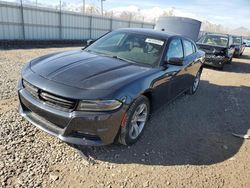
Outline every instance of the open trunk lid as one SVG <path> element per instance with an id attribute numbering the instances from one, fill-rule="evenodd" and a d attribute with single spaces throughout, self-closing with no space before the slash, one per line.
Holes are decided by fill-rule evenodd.
<path id="1" fill-rule="evenodd" d="M 194 19 L 182 17 L 175 17 L 172 16 L 168 17 L 160 17 L 157 22 L 154 29 L 157 30 L 171 32 L 181 35 L 185 36 L 191 39 L 195 42 L 198 40 L 198 36 L 200 31 L 201 23 L 200 21 Z"/>

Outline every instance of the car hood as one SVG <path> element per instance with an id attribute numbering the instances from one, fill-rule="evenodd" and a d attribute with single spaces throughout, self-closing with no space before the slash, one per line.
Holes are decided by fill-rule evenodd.
<path id="1" fill-rule="evenodd" d="M 203 51 L 207 54 L 216 54 L 214 55 L 224 54 L 227 49 L 227 47 L 219 46 L 210 45 L 199 43 L 197 43 L 197 47 Z"/>
<path id="2" fill-rule="evenodd" d="M 150 68 L 133 64 L 117 59 L 109 57 L 101 56 L 90 53 L 81 50 L 79 51 L 74 51 L 64 52 L 53 54 L 38 58 L 30 62 L 30 67 L 33 72 L 49 80 L 66 85 L 73 87 L 84 89 L 110 89 L 115 87 L 119 87 L 123 84 L 125 84 L 134 80 L 150 69 Z"/>
<path id="3" fill-rule="evenodd" d="M 236 44 L 232 44 L 231 46 L 236 49 L 239 49 L 241 46 L 242 45 Z"/>

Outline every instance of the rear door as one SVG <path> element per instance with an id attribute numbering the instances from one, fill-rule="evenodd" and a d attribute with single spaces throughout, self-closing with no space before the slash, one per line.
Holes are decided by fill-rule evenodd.
<path id="1" fill-rule="evenodd" d="M 184 60 L 183 64 L 185 73 L 186 76 L 184 82 L 183 80 L 183 84 L 185 84 L 183 87 L 186 89 L 190 87 L 193 83 L 194 77 L 195 77 L 200 66 L 199 59 L 197 59 L 197 55 L 196 52 L 197 50 L 195 46 L 191 41 L 186 39 L 182 39 L 184 51 Z"/>

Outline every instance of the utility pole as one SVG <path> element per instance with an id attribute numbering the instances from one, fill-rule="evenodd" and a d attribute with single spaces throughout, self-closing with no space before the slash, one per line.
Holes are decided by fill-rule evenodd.
<path id="1" fill-rule="evenodd" d="M 21 16 L 22 24 L 22 29 L 23 39 L 24 41 L 26 37 L 25 36 L 25 28 L 24 17 L 23 4 L 23 0 L 20 0 Z"/>
<path id="2" fill-rule="evenodd" d="M 101 14 L 103 17 L 103 2 L 106 0 L 100 0 L 101 2 Z"/>
<path id="3" fill-rule="evenodd" d="M 132 14 L 131 12 L 129 15 L 129 29 L 131 26 Z"/>
<path id="4" fill-rule="evenodd" d="M 85 13 L 85 0 L 83 0 L 83 13 Z"/>
<path id="5" fill-rule="evenodd" d="M 59 38 L 61 41 L 62 37 L 62 1 L 60 0 L 60 4 L 59 17 Z"/>

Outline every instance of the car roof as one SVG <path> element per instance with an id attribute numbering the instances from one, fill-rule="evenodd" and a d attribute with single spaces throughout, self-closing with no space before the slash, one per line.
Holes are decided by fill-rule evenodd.
<path id="1" fill-rule="evenodd" d="M 143 34 L 149 35 L 153 37 L 162 38 L 166 39 L 170 37 L 177 36 L 182 36 L 175 33 L 164 31 L 160 31 L 152 29 L 140 28 L 124 28 L 122 29 L 115 30 L 118 31 L 131 32 Z"/>
<path id="2" fill-rule="evenodd" d="M 225 37 L 229 37 L 229 35 L 227 34 L 217 34 L 213 33 L 209 33 L 205 35 L 206 37 L 206 35 L 213 36 L 218 36 Z"/>
<path id="3" fill-rule="evenodd" d="M 234 37 L 238 37 L 242 38 L 242 36 L 234 35 L 231 36 Z"/>

